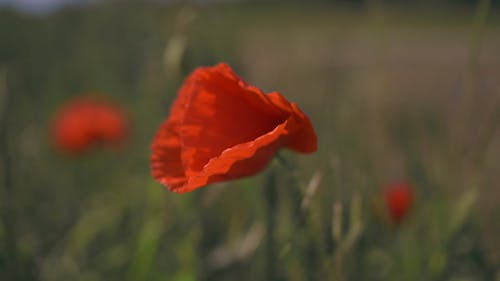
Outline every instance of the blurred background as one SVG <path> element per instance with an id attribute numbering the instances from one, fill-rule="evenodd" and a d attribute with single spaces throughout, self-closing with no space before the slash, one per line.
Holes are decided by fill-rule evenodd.
<path id="1" fill-rule="evenodd" d="M 154 1 L 0 0 L 0 280 L 274 280 L 500 280 L 500 133 L 500 0 L 340 1 Z M 278 90 L 288 99 L 297 103 L 310 117 L 319 135 L 319 151 L 312 155 L 281 154 L 293 167 L 278 167 L 277 199 L 270 207 L 265 191 L 269 169 L 254 177 L 218 184 L 182 196 L 168 191 L 149 176 L 150 144 L 157 129 L 165 118 L 183 78 L 199 65 L 213 65 L 219 62 L 228 62 L 244 79 L 267 92 Z M 98 146 L 78 155 L 62 153 L 51 139 L 51 122 L 67 101 L 88 93 L 111 100 L 125 112 L 130 127 L 126 139 L 118 149 Z M 411 194 L 408 200 L 395 199 L 400 217 L 395 219 L 390 191 L 395 182 Z"/>

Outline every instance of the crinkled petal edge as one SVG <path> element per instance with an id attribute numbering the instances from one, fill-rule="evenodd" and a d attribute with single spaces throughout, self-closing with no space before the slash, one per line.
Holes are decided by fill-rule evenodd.
<path id="1" fill-rule="evenodd" d="M 213 183 L 231 179 L 254 175 L 266 167 L 266 165 L 272 158 L 278 149 L 282 147 L 285 142 L 286 137 L 289 133 L 287 127 L 289 119 L 277 126 L 271 131 L 261 136 L 254 140 L 244 143 L 236 145 L 223 151 L 220 155 L 209 160 L 209 161 L 197 175 L 189 177 L 185 185 L 170 188 L 171 192 L 182 193 L 189 192 L 207 185 Z M 256 169 L 249 169 L 247 174 L 230 175 L 230 170 L 239 162 L 249 160 L 255 156 L 259 151 L 265 149 L 269 150 L 260 164 Z"/>

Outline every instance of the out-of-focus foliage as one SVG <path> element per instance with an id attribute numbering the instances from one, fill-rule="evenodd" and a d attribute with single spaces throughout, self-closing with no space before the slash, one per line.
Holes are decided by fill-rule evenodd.
<path id="1" fill-rule="evenodd" d="M 269 210 L 275 220 L 275 277 L 279 280 L 494 280 L 500 278 L 500 232 L 498 198 L 500 91 L 500 15 L 496 9 L 476 10 L 475 5 L 434 9 L 390 6 L 376 1 L 353 4 L 348 1 L 335 5 L 309 5 L 298 1 L 292 4 L 260 4 L 181 6 L 131 3 L 72 7 L 44 16 L 31 16 L 0 9 L 0 178 L 0 280 L 263 280 L 268 273 Z M 149 146 L 155 131 L 165 117 L 183 77 L 198 65 L 210 65 L 220 61 L 228 62 L 248 81 L 269 91 L 278 90 L 308 113 L 316 127 L 320 141 L 320 151 L 312 156 L 281 155 L 294 166 L 286 168 L 275 163 L 260 176 L 213 186 L 184 195 L 170 193 L 150 178 Z M 132 122 L 131 137 L 122 151 L 98 150 L 76 159 L 59 154 L 50 144 L 47 125 L 60 105 L 70 97 L 89 91 L 107 93 L 127 111 Z M 388 224 L 381 191 L 388 183 L 405 180 L 415 188 L 414 207 L 399 226 Z M 269 208 L 265 184 L 271 173 L 278 173 L 276 202 Z"/>

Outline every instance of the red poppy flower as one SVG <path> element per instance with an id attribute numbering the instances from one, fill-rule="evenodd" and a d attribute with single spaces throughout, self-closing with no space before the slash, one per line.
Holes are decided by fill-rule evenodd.
<path id="1" fill-rule="evenodd" d="M 279 92 L 265 94 L 259 89 L 248 84 L 238 77 L 227 64 L 219 64 L 213 67 L 199 67 L 185 80 L 171 109 L 170 115 L 161 126 L 152 143 L 151 167 L 153 177 L 172 191 L 179 193 L 188 192 L 212 183 L 253 175 L 262 170 L 280 148 L 287 148 L 302 153 L 311 153 L 317 149 L 317 137 L 307 116 L 293 103 L 288 102 Z"/>
<path id="2" fill-rule="evenodd" d="M 103 143 L 111 145 L 119 144 L 125 137 L 127 129 L 127 124 L 125 116 L 122 110 L 113 104 L 99 100 L 84 97 L 72 100 L 62 107 L 53 120 L 51 128 L 52 139 L 56 147 L 63 152 L 73 154 L 84 152 L 97 143 Z"/>
<path id="3" fill-rule="evenodd" d="M 413 190 L 409 184 L 403 183 L 399 183 L 388 186 L 385 190 L 385 200 L 389 213 L 391 219 L 394 224 L 399 225 L 407 214 L 408 214 L 413 204 L 414 198 Z"/>

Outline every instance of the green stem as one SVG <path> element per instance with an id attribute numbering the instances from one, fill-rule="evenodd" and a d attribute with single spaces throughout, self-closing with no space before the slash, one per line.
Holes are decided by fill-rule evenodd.
<path id="1" fill-rule="evenodd" d="M 292 201 L 293 208 L 292 213 L 294 225 L 294 236 L 293 240 L 295 245 L 299 247 L 300 257 L 305 274 L 305 280 L 318 280 L 318 271 L 317 264 L 319 264 L 318 255 L 318 250 L 314 236 L 313 227 L 311 223 L 308 219 L 308 214 L 307 209 L 300 208 L 304 197 L 304 192 L 298 177 L 295 165 L 291 162 L 282 154 L 278 154 L 277 158 L 282 167 L 283 167 L 287 170 L 289 179 L 287 183 Z"/>
<path id="2" fill-rule="evenodd" d="M 267 230 L 266 241 L 266 256 L 267 262 L 266 267 L 266 280 L 272 281 L 277 280 L 276 261 L 277 260 L 275 236 L 274 236 L 276 225 L 277 201 L 277 180 L 276 171 L 273 167 L 269 173 L 264 188 L 264 194 L 266 205 L 266 226 Z"/>

